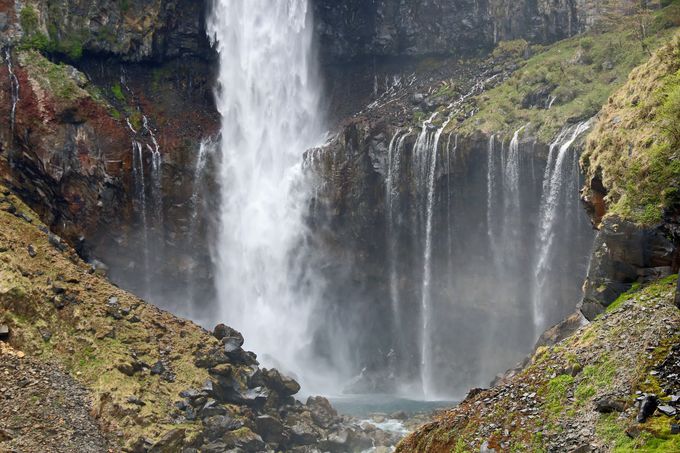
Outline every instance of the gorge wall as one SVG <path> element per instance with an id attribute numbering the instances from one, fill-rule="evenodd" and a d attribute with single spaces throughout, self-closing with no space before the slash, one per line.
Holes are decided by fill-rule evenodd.
<path id="1" fill-rule="evenodd" d="M 326 258 L 321 270 L 328 278 L 327 299 L 316 315 L 315 353 L 357 379 L 355 390 L 397 390 L 398 384 L 422 386 L 423 343 L 435 351 L 426 366 L 446 370 L 431 380 L 432 388 L 463 388 L 484 383 L 519 359 L 536 339 L 536 331 L 522 328 L 520 319 L 537 319 L 533 298 L 538 287 L 534 273 L 549 150 L 561 130 L 567 131 L 596 114 L 607 97 L 592 99 L 531 74 L 515 85 L 532 87 L 514 106 L 522 115 L 495 125 L 476 117 L 484 104 L 501 111 L 481 89 L 460 105 L 452 105 L 474 88 L 465 83 L 495 77 L 489 89 L 511 78 L 535 54 L 545 50 L 530 43 L 547 44 L 590 29 L 601 15 L 633 11 L 633 1 L 607 3 L 582 0 L 509 2 L 501 0 L 337 2 L 314 0 L 313 8 L 329 103 L 340 132 L 325 150 L 307 153 L 305 165 L 318 171 L 319 183 L 308 220 L 314 234 L 311 240 Z M 0 2 L 4 65 L 0 69 L 0 115 L 11 120 L 0 126 L 0 170 L 3 180 L 32 205 L 51 228 L 77 247 L 82 255 L 105 262 L 114 281 L 179 314 L 210 319 L 214 278 L 209 244 L 215 234 L 216 189 L 214 144 L 220 124 L 213 98 L 217 57 L 205 34 L 206 3 L 183 1 L 97 2 L 58 1 Z M 558 243 L 559 267 L 550 269 L 550 292 L 541 299 L 555 301 L 542 323 L 557 322 L 577 304 L 591 236 L 576 203 L 578 140 L 565 156 L 565 189 L 572 197 L 559 209 L 569 221 L 568 247 Z M 553 68 L 599 68 L 596 78 L 606 84 L 622 83 L 616 60 L 608 54 L 594 62 L 583 58 L 585 48 L 576 42 Z M 513 158 L 517 163 L 512 169 L 515 225 L 505 228 L 504 195 L 494 195 L 488 183 L 490 161 L 501 172 Z M 385 335 L 360 335 L 350 341 L 341 326 L 369 333 L 399 310 L 404 320 Z M 507 235 L 507 244 L 517 241 L 511 262 L 497 262 L 492 235 Z M 522 38 L 518 49 L 485 58 L 498 43 Z M 604 277 L 614 281 L 609 299 L 636 279 L 627 276 L 621 287 L 608 271 Z M 423 306 L 438 323 L 423 325 Z M 536 117 L 550 118 L 550 127 L 535 122 Z M 672 269 L 676 262 L 666 259 L 660 267 Z M 513 134 L 531 122 L 518 136 L 512 150 Z M 447 309 L 454 293 L 457 310 Z M 457 64 L 461 57 L 469 58 L 470 65 Z M 465 325 L 456 324 L 459 319 L 475 320 Z M 433 328 L 424 339 L 423 327 Z"/>

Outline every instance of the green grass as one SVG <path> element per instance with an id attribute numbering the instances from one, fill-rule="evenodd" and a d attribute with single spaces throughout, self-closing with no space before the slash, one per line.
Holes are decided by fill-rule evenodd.
<path id="1" fill-rule="evenodd" d="M 607 446 L 615 453 L 642 452 L 656 453 L 680 451 L 680 436 L 670 434 L 670 418 L 664 417 L 653 417 L 644 424 L 638 425 L 642 430 L 640 434 L 634 440 L 625 433 L 627 421 L 618 419 L 618 414 L 603 414 L 598 421 L 596 427 L 596 435 L 607 443 Z"/>
<path id="2" fill-rule="evenodd" d="M 619 308 L 625 302 L 629 300 L 634 294 L 640 290 L 641 286 L 640 282 L 634 282 L 631 288 L 626 292 L 622 294 L 611 304 L 605 309 L 607 313 L 611 312 Z"/>
<path id="3" fill-rule="evenodd" d="M 111 91 L 113 94 L 116 100 L 123 102 L 125 101 L 125 96 L 119 83 L 116 83 L 111 87 Z"/>
<path id="4" fill-rule="evenodd" d="M 582 406 L 591 400 L 599 390 L 606 390 L 612 385 L 616 372 L 616 367 L 614 363 L 606 357 L 603 357 L 599 363 L 593 365 L 589 365 L 585 367 L 579 376 L 579 382 L 574 393 L 574 395 L 577 405 Z"/>
<path id="5" fill-rule="evenodd" d="M 476 130 L 491 133 L 510 135 L 521 126 L 530 122 L 543 142 L 549 142 L 565 124 L 594 116 L 612 93 L 625 82 L 630 71 L 648 58 L 648 49 L 655 49 L 664 43 L 672 33 L 669 23 L 674 26 L 680 13 L 678 2 L 674 2 L 671 6 L 650 16 L 647 36 L 644 40 L 638 37 L 634 26 L 636 18 L 624 18 L 618 23 L 591 31 L 587 35 L 566 40 L 549 47 L 532 46 L 531 50 L 534 54 L 504 83 L 482 95 L 478 100 L 479 112 L 461 125 L 461 132 L 472 133 Z M 527 96 L 544 91 L 557 98 L 551 110 L 521 107 Z M 515 54 L 519 59 L 528 48 L 520 40 L 500 44 L 496 52 L 502 54 Z"/>
<path id="6" fill-rule="evenodd" d="M 574 377 L 564 374 L 551 379 L 547 384 L 546 391 L 544 396 L 545 400 L 545 406 L 549 414 L 554 415 L 560 414 L 563 410 L 567 398 L 567 394 L 574 382 Z"/>

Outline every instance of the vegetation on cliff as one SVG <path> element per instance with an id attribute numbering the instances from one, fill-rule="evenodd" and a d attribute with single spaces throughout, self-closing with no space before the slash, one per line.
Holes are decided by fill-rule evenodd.
<path id="1" fill-rule="evenodd" d="M 680 23 L 680 2 L 674 1 L 663 9 L 653 13 L 646 11 L 627 17 L 618 16 L 601 20 L 595 28 L 584 34 L 547 46 L 530 45 L 523 41 L 501 42 L 495 51 L 497 57 L 512 55 L 519 67 L 505 82 L 475 99 L 477 112 L 457 127 L 464 133 L 481 132 L 509 135 L 524 125 L 530 124 L 538 138 L 545 143 L 550 142 L 565 124 L 587 119 L 595 115 L 605 103 L 610 94 L 623 84 L 631 70 L 649 58 L 649 52 L 666 42 Z"/>
<path id="2" fill-rule="evenodd" d="M 456 408 L 446 413 L 432 423 L 424 426 L 402 442 L 397 452 L 477 452 L 482 445 L 501 451 L 573 451 L 578 448 L 594 447 L 606 451 L 680 451 L 680 437 L 670 433 L 676 419 L 657 412 L 642 423 L 636 421 L 641 398 L 645 393 L 656 394 L 662 406 L 671 400 L 671 392 L 677 391 L 675 380 L 680 338 L 680 313 L 673 304 L 676 288 L 677 275 L 628 292 L 613 308 L 592 323 L 580 329 L 572 336 L 550 347 L 541 347 L 535 353 L 526 369 L 489 390 L 474 391 Z"/>
<path id="3" fill-rule="evenodd" d="M 680 200 L 680 36 L 676 36 L 672 41 L 656 52 L 649 61 L 632 72 L 626 84 L 611 97 L 603 109 L 596 125 L 587 142 L 587 146 L 581 161 L 589 179 L 591 193 L 597 185 L 604 185 L 608 213 L 644 225 L 653 225 L 662 221 L 665 214 L 678 209 Z"/>

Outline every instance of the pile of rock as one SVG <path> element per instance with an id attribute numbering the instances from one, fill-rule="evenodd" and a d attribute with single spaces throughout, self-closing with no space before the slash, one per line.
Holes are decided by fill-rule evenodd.
<path id="1" fill-rule="evenodd" d="M 209 452 L 242 451 L 247 452 L 276 451 L 308 452 L 317 451 L 342 452 L 362 451 L 375 447 L 383 447 L 386 451 L 399 440 L 399 436 L 382 431 L 370 425 L 361 425 L 351 418 L 338 415 L 327 399 L 320 397 L 310 397 L 304 405 L 293 397 L 300 389 L 300 385 L 294 380 L 273 369 L 260 368 L 254 353 L 243 350 L 244 337 L 232 328 L 219 324 L 212 333 L 220 342 L 220 346 L 196 351 L 196 366 L 209 370 L 210 378 L 201 389 L 188 389 L 180 393 L 181 400 L 176 403 L 175 422 L 179 424 L 186 421 L 201 420 L 203 430 L 190 446 L 182 445 L 184 452 Z M 136 451 L 165 451 L 171 446 L 179 447 L 184 436 L 177 433 L 170 432 L 154 445 L 139 441 Z"/>

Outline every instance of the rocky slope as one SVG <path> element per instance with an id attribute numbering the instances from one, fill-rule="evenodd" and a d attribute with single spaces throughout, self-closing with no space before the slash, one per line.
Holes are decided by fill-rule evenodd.
<path id="1" fill-rule="evenodd" d="M 75 251 L 48 230 L 38 217 L 9 190 L 2 186 L 0 193 L 0 324 L 9 330 L 0 339 L 33 359 L 4 358 L 0 380 L 3 396 L 8 402 L 30 401 L 33 405 L 52 404 L 52 398 L 71 407 L 78 402 L 88 402 L 90 413 L 114 450 L 135 451 L 222 451 L 233 448 L 249 451 L 262 451 L 269 448 L 290 451 L 309 451 L 319 445 L 330 451 L 353 451 L 393 443 L 396 439 L 374 428 L 361 428 L 350 420 L 339 416 L 325 399 L 310 397 L 304 405 L 293 398 L 300 388 L 296 382 L 273 369 L 260 369 L 255 354 L 242 350 L 243 338 L 239 333 L 225 326 L 218 326 L 212 334 L 187 321 L 175 317 L 152 306 L 114 286 L 78 258 Z M 54 444 L 62 437 L 66 440 L 94 452 L 106 442 L 94 427 L 94 422 L 81 411 L 74 420 L 82 420 L 85 439 L 77 440 L 66 428 L 27 437 L 21 420 L 35 420 L 41 423 L 59 422 L 50 408 L 39 415 L 32 408 L 1 419 L 0 447 L 23 446 L 29 451 L 39 451 L 41 443 Z M 58 384 L 53 393 L 42 394 L 33 402 L 30 391 L 46 384 L 41 380 L 22 380 L 32 369 L 50 370 L 43 377 Z M 10 403 L 1 409 L 12 411 Z"/>
<path id="2" fill-rule="evenodd" d="M 461 404 L 432 423 L 423 426 L 399 445 L 397 452 L 536 451 L 556 452 L 625 451 L 675 451 L 680 447 L 678 394 L 680 390 L 677 371 L 680 348 L 680 313 L 674 303 L 676 289 L 674 276 L 625 294 L 604 314 L 588 325 L 577 330 L 573 336 L 552 346 L 539 348 L 523 371 L 502 381 L 490 390 L 474 389 Z"/>
<path id="3" fill-rule="evenodd" d="M 89 393 L 69 375 L 63 371 L 55 364 L 46 364 L 25 355 L 0 342 L 0 390 L 4 403 L 0 411 L 0 447 L 9 451 L 22 451 L 97 452 L 114 451 L 109 449 L 110 444 L 100 431 L 96 421 L 88 411 L 91 402 Z"/>

